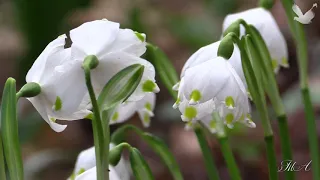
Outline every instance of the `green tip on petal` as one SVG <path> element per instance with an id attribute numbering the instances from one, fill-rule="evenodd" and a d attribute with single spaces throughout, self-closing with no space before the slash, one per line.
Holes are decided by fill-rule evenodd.
<path id="1" fill-rule="evenodd" d="M 51 116 L 50 121 L 55 122 L 56 122 L 56 119 L 52 117 Z"/>
<path id="2" fill-rule="evenodd" d="M 228 113 L 225 118 L 227 124 L 232 124 L 232 123 L 234 119 L 234 115 L 232 113 Z"/>
<path id="3" fill-rule="evenodd" d="M 227 96 L 225 100 L 226 106 L 229 108 L 234 108 L 235 107 L 235 103 L 233 97 L 231 96 Z"/>
<path id="4" fill-rule="evenodd" d="M 155 93 L 159 91 L 158 86 L 154 82 L 150 80 L 147 80 L 143 83 L 142 88 L 144 92 L 154 92 L 155 92 Z"/>
<path id="5" fill-rule="evenodd" d="M 55 112 L 56 111 L 58 111 L 62 109 L 62 101 L 60 97 L 58 96 L 57 95 L 54 107 Z"/>
<path id="6" fill-rule="evenodd" d="M 211 120 L 209 124 L 210 128 L 212 129 L 216 129 L 217 125 L 217 122 L 215 120 Z"/>
<path id="7" fill-rule="evenodd" d="M 118 120 L 119 116 L 119 113 L 117 112 L 115 112 L 112 117 L 112 121 L 114 122 Z"/>
<path id="8" fill-rule="evenodd" d="M 201 92 L 198 90 L 193 90 L 190 96 L 191 97 L 189 98 L 195 102 L 199 101 L 200 100 L 202 96 L 201 97 Z"/>
<path id="9" fill-rule="evenodd" d="M 152 107 L 151 103 L 147 102 L 145 105 L 145 108 L 150 111 L 152 111 Z"/>
<path id="10" fill-rule="evenodd" d="M 197 111 L 195 107 L 191 107 L 190 105 L 190 107 L 186 107 L 184 115 L 186 118 L 191 119 L 195 118 L 197 115 Z"/>
<path id="11" fill-rule="evenodd" d="M 277 70 L 278 68 L 278 64 L 277 60 L 273 59 L 272 62 L 272 66 L 273 70 Z"/>
<path id="12" fill-rule="evenodd" d="M 143 120 L 145 124 L 149 124 L 150 122 L 150 117 L 148 113 L 144 113 L 144 115 Z"/>
<path id="13" fill-rule="evenodd" d="M 143 42 L 145 42 L 145 35 L 141 33 L 137 32 L 134 32 L 135 34 L 138 38 L 140 40 Z"/>
<path id="14" fill-rule="evenodd" d="M 284 57 L 283 59 L 282 57 L 281 64 L 282 66 L 288 68 L 289 66 L 288 59 Z"/>
<path id="15" fill-rule="evenodd" d="M 86 171 L 84 168 L 81 168 L 77 173 L 77 175 L 80 175 Z"/>
<path id="16" fill-rule="evenodd" d="M 93 113 L 90 113 L 84 118 L 87 119 L 93 120 L 94 116 Z"/>

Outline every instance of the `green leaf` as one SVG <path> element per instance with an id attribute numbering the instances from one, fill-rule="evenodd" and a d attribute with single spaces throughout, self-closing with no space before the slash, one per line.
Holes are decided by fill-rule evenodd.
<path id="1" fill-rule="evenodd" d="M 149 43 L 147 45 L 147 52 L 146 56 L 149 61 L 154 65 L 157 72 L 162 82 L 173 96 L 175 97 L 177 96 L 177 92 L 173 91 L 172 88 L 175 84 L 179 82 L 179 77 L 172 63 L 171 62 L 162 50 L 155 46 Z"/>
<path id="2" fill-rule="evenodd" d="M 104 111 L 109 109 L 120 103 L 124 102 L 135 90 L 139 84 L 141 80 L 144 70 L 144 66 L 139 64 L 135 64 L 125 68 L 112 77 L 104 87 L 98 98 L 98 105 L 101 109 L 101 111 Z"/>
<path id="3" fill-rule="evenodd" d="M 16 100 L 17 102 L 16 93 L 16 82 L 13 78 L 9 78 L 6 82 L 2 97 L 1 118 L 1 134 L 3 138 L 4 153 L 8 168 L 9 172 L 10 179 L 19 180 L 23 180 L 23 166 L 20 146 L 18 132 L 18 126 L 16 106 Z"/>
<path id="4" fill-rule="evenodd" d="M 147 142 L 147 143 L 153 150 L 162 160 L 168 168 L 170 171 L 175 180 L 183 180 L 183 177 L 180 171 L 180 169 L 173 155 L 170 151 L 165 142 L 161 139 L 149 133 L 145 132 L 144 132 L 140 129 L 132 125 L 123 125 L 123 126 L 119 128 L 112 134 L 111 138 L 111 142 L 117 144 L 121 143 L 124 139 L 126 134 L 129 130 L 132 130 L 138 134 L 143 140 Z"/>
<path id="5" fill-rule="evenodd" d="M 0 179 L 2 180 L 6 180 L 6 175 L 5 162 L 3 148 L 2 134 L 0 134 Z M 1 115 L 1 111 L 0 113 Z"/>
<path id="6" fill-rule="evenodd" d="M 130 148 L 130 162 L 133 173 L 134 176 L 136 180 L 153 180 L 154 178 L 152 174 L 151 170 L 149 166 L 141 154 L 138 149 L 134 148 Z"/>

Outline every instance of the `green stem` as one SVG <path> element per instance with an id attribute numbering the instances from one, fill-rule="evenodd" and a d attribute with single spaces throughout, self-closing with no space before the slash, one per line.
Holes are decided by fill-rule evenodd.
<path id="1" fill-rule="evenodd" d="M 237 165 L 236 161 L 233 155 L 232 150 L 228 141 L 228 138 L 226 137 L 222 137 L 218 138 L 221 148 L 222 153 L 226 162 L 229 172 L 230 175 L 232 180 L 241 180 L 241 177 L 240 172 Z"/>
<path id="2" fill-rule="evenodd" d="M 320 170 L 319 147 L 317 137 L 317 132 L 315 124 L 316 124 L 315 120 L 315 116 L 311 99 L 309 91 L 308 80 L 308 72 L 307 68 L 308 64 L 308 55 L 307 42 L 304 27 L 301 23 L 295 22 L 294 19 L 295 14 L 292 10 L 292 6 L 294 2 L 293 0 L 281 0 L 286 13 L 290 29 L 292 33 L 295 40 L 295 43 L 297 47 L 298 58 L 300 86 L 304 105 L 305 113 L 307 124 L 308 135 L 309 141 L 309 145 L 311 153 L 313 176 L 314 180 L 320 180 Z"/>
<path id="3" fill-rule="evenodd" d="M 241 54 L 242 63 L 244 72 L 247 82 L 249 90 L 253 98 L 253 100 L 258 110 L 261 120 L 264 131 L 265 141 L 267 150 L 267 154 L 269 173 L 269 180 L 278 180 L 277 171 L 277 164 L 273 139 L 273 132 L 267 111 L 267 107 L 262 84 L 261 79 L 256 79 L 260 77 L 260 76 L 254 72 L 249 56 L 245 50 L 243 43 L 234 33 L 229 33 L 233 40 L 238 46 L 240 50 Z M 242 40 L 246 41 L 250 38 L 247 36 Z"/>
<path id="4" fill-rule="evenodd" d="M 205 135 L 203 131 L 200 127 L 196 127 L 194 131 L 197 137 L 200 147 L 201 148 L 204 160 L 206 169 L 210 180 L 219 180 L 218 172 L 216 167 L 214 161 L 210 148 L 208 145 Z"/>
<path id="5" fill-rule="evenodd" d="M 287 116 L 285 115 L 281 115 L 277 117 L 277 118 L 279 126 L 281 150 L 282 150 L 282 156 L 283 160 L 293 160 L 291 147 L 289 129 L 288 125 Z M 295 179 L 295 175 L 294 171 L 285 171 L 285 176 L 286 180 L 293 180 Z"/>
<path id="6" fill-rule="evenodd" d="M 257 29 L 251 25 L 247 25 L 245 21 L 240 22 L 246 27 L 246 32 L 250 34 L 252 38 L 252 41 L 249 39 L 246 40 L 246 47 L 249 52 L 248 53 L 252 63 L 255 68 L 257 74 L 261 74 L 264 84 L 264 88 L 278 117 L 278 121 L 280 133 L 281 147 L 283 158 L 283 160 L 292 160 L 292 153 L 289 132 L 288 124 L 284 106 L 281 98 L 279 90 L 274 73 L 272 68 L 271 61 L 271 56 L 267 47 L 262 37 Z M 295 176 L 293 171 L 285 171 L 286 180 L 294 180 Z"/>
<path id="7" fill-rule="evenodd" d="M 314 117 L 314 115 L 312 103 L 310 97 L 309 91 L 306 87 L 305 89 L 302 89 L 301 91 L 303 98 L 303 102 L 305 106 L 305 113 L 307 121 L 307 131 L 309 139 L 309 143 L 312 161 L 312 166 L 313 176 L 314 180 L 319 180 L 320 178 L 320 174 L 319 151 L 319 147 L 318 145 L 316 123 Z"/>
<path id="8" fill-rule="evenodd" d="M 83 66 L 85 74 L 85 78 L 87 87 L 90 97 L 93 108 L 94 118 L 92 121 L 94 140 L 96 158 L 97 180 L 109 180 L 108 165 L 108 160 L 109 144 L 106 144 L 105 140 L 105 136 L 103 123 L 101 117 L 99 108 L 94 91 L 91 80 L 90 68 L 87 66 Z"/>
<path id="9" fill-rule="evenodd" d="M 277 168 L 276 155 L 274 147 L 274 143 L 273 136 L 265 136 L 265 141 L 267 149 L 268 166 L 269 170 L 269 179 L 272 180 L 276 180 L 278 179 Z"/>

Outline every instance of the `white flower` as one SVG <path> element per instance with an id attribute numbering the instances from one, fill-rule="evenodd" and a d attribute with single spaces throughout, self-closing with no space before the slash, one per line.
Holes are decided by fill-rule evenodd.
<path id="1" fill-rule="evenodd" d="M 97 180 L 96 167 L 95 165 L 94 167 L 82 173 L 75 178 L 75 180 Z M 123 172 L 117 172 L 113 167 L 109 166 L 109 180 L 122 180 L 118 175 L 122 173 Z"/>
<path id="2" fill-rule="evenodd" d="M 285 67 L 289 67 L 288 60 L 287 44 L 276 22 L 271 13 L 267 10 L 263 8 L 255 8 L 242 12 L 229 15 L 225 18 L 223 25 L 223 31 L 227 29 L 232 23 L 239 19 L 245 20 L 248 24 L 252 24 L 259 31 L 265 42 L 268 48 L 272 58 L 272 64 L 276 73 L 280 66 Z M 245 31 L 243 27 L 241 27 L 241 36 L 244 35 Z"/>
<path id="3" fill-rule="evenodd" d="M 199 120 L 208 127 L 211 132 L 213 133 L 217 132 L 216 125 L 212 118 L 214 112 L 217 112 L 221 120 L 230 128 L 232 128 L 235 122 L 242 122 L 251 127 L 254 127 L 253 122 L 249 118 L 250 109 L 246 87 L 245 79 L 243 74 L 239 49 L 235 46 L 234 52 L 229 60 L 217 56 L 217 50 L 220 42 L 217 42 L 200 49 L 188 59 L 181 73 L 181 80 L 179 84 L 175 85 L 174 89 L 178 89 L 178 99 L 174 106 L 179 108 L 182 120 L 187 122 L 187 129 L 191 127 L 195 122 Z"/>
<path id="4" fill-rule="evenodd" d="M 125 121 L 127 120 L 137 112 L 145 128 L 150 126 L 150 118 L 154 116 L 153 112 L 155 105 L 156 99 L 156 95 L 153 93 L 147 93 L 141 100 L 134 102 L 125 102 L 118 106 L 115 111 L 110 120 L 110 124 L 120 123 Z"/>
<path id="5" fill-rule="evenodd" d="M 95 147 L 91 147 L 91 148 L 85 150 L 81 152 L 78 156 L 75 167 L 73 174 L 74 173 L 73 178 L 74 176 L 76 180 L 81 179 L 85 180 L 87 179 L 83 177 L 91 177 L 90 174 L 94 180 L 96 176 L 96 162 L 95 151 Z M 109 166 L 109 171 L 110 169 L 109 175 L 110 177 L 115 176 L 113 177 L 118 177 L 118 179 L 125 180 L 129 180 L 130 178 L 130 172 L 127 168 L 126 162 L 122 157 L 119 162 L 115 167 Z M 112 144 L 110 144 L 110 149 L 115 146 Z M 114 179 L 110 178 L 110 180 L 116 180 L 117 178 Z M 71 178 L 68 180 L 72 180 Z"/>
<path id="6" fill-rule="evenodd" d="M 120 29 L 118 23 L 105 20 L 99 20 L 86 23 L 70 31 L 70 38 L 65 35 L 60 36 L 49 44 L 37 59 L 32 67 L 29 71 L 26 78 L 26 82 L 37 82 L 41 87 L 41 91 L 40 95 L 29 99 L 43 118 L 56 132 L 62 132 L 67 126 L 56 123 L 56 119 L 67 120 L 75 120 L 82 119 L 92 112 L 89 111 L 90 105 L 90 101 L 85 82 L 84 73 L 82 67 L 83 60 L 89 55 L 94 55 L 99 59 L 99 64 L 96 68 L 92 70 L 92 82 L 96 93 L 100 93 L 105 84 L 117 73 L 124 68 L 137 63 L 141 64 L 145 66 L 144 73 L 140 84 L 133 94 L 129 97 L 128 101 L 137 101 L 143 98 L 147 93 L 160 91 L 158 87 L 155 83 L 155 71 L 153 66 L 147 61 L 139 57 L 146 51 L 145 35 L 136 33 L 129 29 Z M 69 48 L 67 42 L 73 41 Z"/>

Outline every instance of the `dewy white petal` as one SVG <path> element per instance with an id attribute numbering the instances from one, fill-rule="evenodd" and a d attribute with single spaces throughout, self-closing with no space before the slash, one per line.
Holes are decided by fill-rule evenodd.
<path id="1" fill-rule="evenodd" d="M 141 39 L 139 39 L 135 32 L 130 29 L 120 29 L 117 37 L 113 43 L 112 46 L 109 51 L 112 52 L 126 52 L 130 54 L 132 54 L 139 57 L 140 56 L 144 54 L 146 50 L 146 45 L 145 38 L 144 36 L 144 41 L 141 41 Z"/>
<path id="2" fill-rule="evenodd" d="M 190 101 L 191 95 L 194 90 L 199 91 L 201 98 L 200 96 L 199 102 L 202 103 L 210 100 L 214 98 L 217 94 L 223 88 L 225 83 L 227 82 L 230 77 L 230 74 L 228 70 L 227 64 L 227 60 L 218 56 L 217 58 L 212 59 L 201 64 L 187 69 L 184 78 L 184 82 L 182 90 L 184 97 Z"/>
<path id="3" fill-rule="evenodd" d="M 274 60 L 277 62 L 275 69 L 279 67 L 276 66 L 280 65 L 284 67 L 288 67 L 289 66 L 287 61 L 288 57 L 288 53 L 287 46 L 285 39 L 282 34 L 273 16 L 269 11 L 262 8 L 255 8 L 246 11 L 229 15 L 225 19 L 223 25 L 223 30 L 225 30 L 235 21 L 239 19 L 243 19 L 249 24 L 251 24 L 256 27 L 262 36 L 268 48 L 272 58 Z M 244 29 L 245 28 L 241 27 L 241 35 L 244 35 Z"/>
<path id="4" fill-rule="evenodd" d="M 85 23 L 78 27 L 70 31 L 70 35 L 72 42 L 72 46 L 76 46 L 88 55 L 95 55 L 99 57 L 103 55 L 108 52 L 109 48 L 111 48 L 113 42 L 114 42 L 118 35 L 119 31 L 119 26 L 121 26 L 117 23 L 105 20 L 95 20 L 97 21 L 93 21 Z"/>

